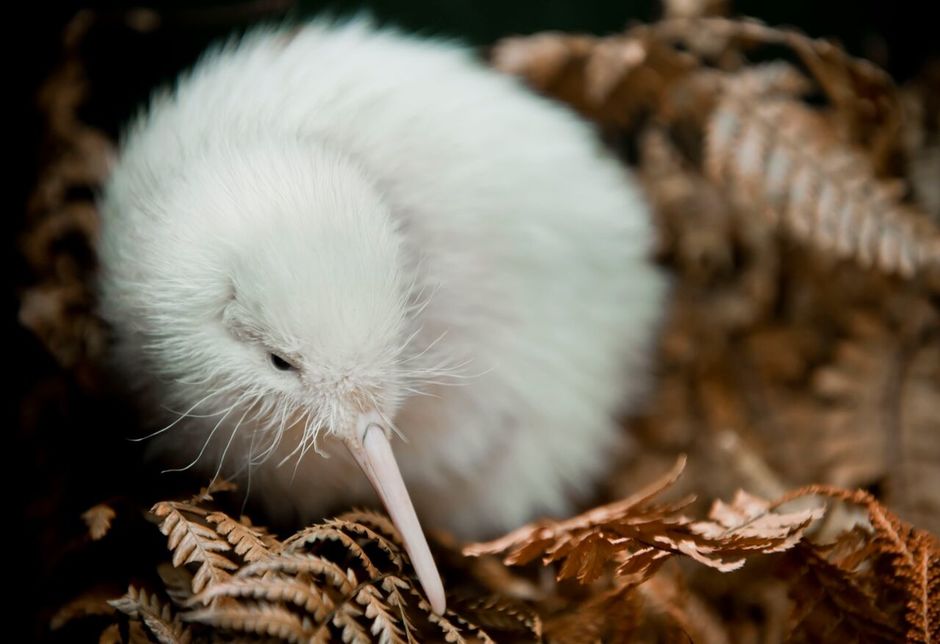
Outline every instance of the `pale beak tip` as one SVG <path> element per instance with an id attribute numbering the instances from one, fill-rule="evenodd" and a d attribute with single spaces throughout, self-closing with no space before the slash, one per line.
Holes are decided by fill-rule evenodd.
<path id="1" fill-rule="evenodd" d="M 430 589 L 425 586 L 424 590 L 427 595 L 433 612 L 438 615 L 443 616 L 446 611 L 446 598 L 442 587 Z"/>

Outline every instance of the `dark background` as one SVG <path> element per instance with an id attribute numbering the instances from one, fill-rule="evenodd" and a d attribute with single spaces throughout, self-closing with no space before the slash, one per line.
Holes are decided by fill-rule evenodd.
<path id="1" fill-rule="evenodd" d="M 580 31 L 601 34 L 618 31 L 632 20 L 652 21 L 660 14 L 659 0 L 388 0 L 324 2 L 279 0 L 255 0 L 244 2 L 157 2 L 142 6 L 153 9 L 159 20 L 153 29 L 141 33 L 125 26 L 127 4 L 108 2 L 58 2 L 30 8 L 24 20 L 8 20 L 8 42 L 16 42 L 8 68 L 12 70 L 14 112 L 8 124 L 7 139 L 12 139 L 12 158 L 7 174 L 9 188 L 6 217 L 13 268 L 7 293 L 12 327 L 6 364 L 13 379 L 11 398 L 19 401 L 34 384 L 58 368 L 41 344 L 16 322 L 17 289 L 30 282 L 30 275 L 15 246 L 26 215 L 25 205 L 43 158 L 52 153 L 44 144 L 42 116 L 35 107 L 35 90 L 61 59 L 63 28 L 79 9 L 93 9 L 98 19 L 81 49 L 88 67 L 90 99 L 82 116 L 89 123 L 113 135 L 154 86 L 171 80 L 181 69 L 191 64 L 210 41 L 260 20 L 306 17 L 324 9 L 341 16 L 366 6 L 380 18 L 423 33 L 457 36 L 482 47 L 504 36 L 548 30 Z M 55 435 L 41 437 L 25 431 L 22 417 L 9 426 L 14 439 L 6 455 L 16 484 L 11 486 L 15 517 L 26 515 L 24 545 L 14 557 L 25 581 L 13 587 L 18 601 L 23 602 L 23 613 L 8 605 L 12 620 L 25 630 L 8 641 L 28 641 L 40 635 L 45 627 L 33 615 L 59 580 L 50 577 L 49 570 L 58 570 L 39 535 L 49 531 L 49 523 L 64 522 L 59 504 L 50 500 L 64 471 L 78 470 L 89 480 L 113 478 L 115 472 L 99 472 L 92 466 L 96 435 L 82 424 L 65 426 Z M 774 25 L 792 25 L 811 35 L 836 38 L 853 53 L 876 61 L 901 82 L 916 74 L 927 59 L 937 55 L 940 42 L 928 2 L 869 0 L 738 0 L 731 5 L 733 14 L 753 16 Z M 75 391 L 71 392 L 84 418 L 95 418 L 94 400 L 86 400 Z M 51 411 L 72 419 L 75 412 Z M 102 499 L 88 499 L 87 507 Z M 56 450 L 46 448 L 56 440 Z M 130 468 L 123 475 L 136 476 Z"/>

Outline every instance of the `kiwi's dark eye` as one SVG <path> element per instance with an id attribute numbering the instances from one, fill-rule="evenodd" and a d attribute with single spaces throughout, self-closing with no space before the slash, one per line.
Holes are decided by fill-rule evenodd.
<path id="1" fill-rule="evenodd" d="M 296 369 L 293 365 L 279 355 L 271 353 L 269 355 L 272 365 L 277 369 L 281 371 L 288 371 Z"/>

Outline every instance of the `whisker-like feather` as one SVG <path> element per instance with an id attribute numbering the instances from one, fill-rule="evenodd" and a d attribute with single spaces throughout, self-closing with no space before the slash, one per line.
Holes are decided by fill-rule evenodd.
<path id="1" fill-rule="evenodd" d="M 231 433 L 228 441 L 220 456 L 218 465 L 215 474 L 212 479 L 212 484 L 219 478 L 224 464 L 225 458 L 239 428 L 251 409 L 256 399 L 251 399 L 242 415 L 236 423 Z M 243 396 L 237 404 L 239 404 L 248 396 Z"/>
<path id="2" fill-rule="evenodd" d="M 201 459 L 214 435 L 223 422 L 235 407 L 234 403 L 220 419 L 213 428 L 206 439 L 201 449 L 193 461 L 184 467 L 180 468 L 172 468 L 163 470 L 163 473 L 178 472 L 186 471 L 191 468 Z"/>
<path id="3" fill-rule="evenodd" d="M 140 442 L 154 437 L 172 428 L 182 420 L 187 417 L 192 417 L 189 413 L 211 398 L 215 396 L 228 391 L 232 386 L 228 386 L 213 391 L 198 401 L 185 412 L 181 414 L 173 421 L 168 425 L 156 431 L 142 437 L 128 438 L 129 441 L 136 442 Z M 165 407 L 163 407 L 173 413 L 180 413 Z"/>

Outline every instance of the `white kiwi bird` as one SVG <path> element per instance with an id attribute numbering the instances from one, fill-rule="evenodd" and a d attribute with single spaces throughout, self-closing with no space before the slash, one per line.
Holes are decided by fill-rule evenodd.
<path id="1" fill-rule="evenodd" d="M 568 109 L 530 92 L 517 80 L 487 68 L 469 49 L 451 42 L 420 38 L 357 19 L 342 22 L 314 21 L 298 26 L 262 26 L 211 50 L 170 89 L 157 93 L 124 135 L 115 167 L 101 197 L 100 312 L 113 329 L 115 368 L 149 403 L 157 447 L 177 465 L 244 478 L 272 514 L 308 522 L 335 506 L 372 501 L 369 482 L 400 531 L 430 605 L 438 612 L 445 610 L 445 592 L 419 522 L 470 538 L 512 528 L 538 515 L 568 513 L 609 465 L 621 439 L 616 415 L 634 405 L 649 378 L 649 363 L 666 292 L 666 278 L 649 258 L 654 235 L 647 208 L 626 169 L 602 147 L 591 128 Z"/>

